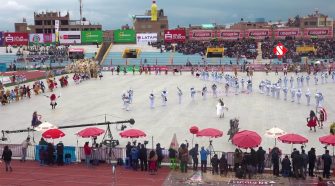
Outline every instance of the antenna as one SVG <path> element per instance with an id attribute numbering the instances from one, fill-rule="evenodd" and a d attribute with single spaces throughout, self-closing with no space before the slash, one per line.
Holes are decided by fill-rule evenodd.
<path id="1" fill-rule="evenodd" d="M 83 5 L 82 0 L 79 0 L 80 6 L 80 25 L 82 25 L 82 19 L 83 21 L 82 13 Z"/>

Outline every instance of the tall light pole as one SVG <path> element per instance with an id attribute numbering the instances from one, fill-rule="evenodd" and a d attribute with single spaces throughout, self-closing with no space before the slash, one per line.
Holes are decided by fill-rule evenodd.
<path id="1" fill-rule="evenodd" d="M 82 13 L 83 5 L 82 0 L 79 0 L 80 6 L 80 25 L 82 25 L 82 19 L 83 21 Z"/>

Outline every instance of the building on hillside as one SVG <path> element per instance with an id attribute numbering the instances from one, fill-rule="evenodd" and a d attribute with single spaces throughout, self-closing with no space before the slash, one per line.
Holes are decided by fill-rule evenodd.
<path id="1" fill-rule="evenodd" d="M 59 30 L 62 31 L 75 31 L 98 30 L 102 30 L 102 25 L 98 24 L 93 24 L 85 18 L 84 17 L 82 21 L 78 20 L 71 20 L 68 12 L 67 11 L 66 15 L 63 15 L 62 16 L 60 12 L 46 12 L 38 13 L 34 12 L 34 23 L 33 25 L 29 25 L 25 22 L 19 23 L 15 23 L 15 32 L 20 32 L 41 33 L 55 33 L 55 23 L 58 19 L 59 21 Z"/>

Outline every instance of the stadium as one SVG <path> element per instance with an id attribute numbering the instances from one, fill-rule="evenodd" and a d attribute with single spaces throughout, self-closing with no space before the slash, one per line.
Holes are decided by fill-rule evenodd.
<path id="1" fill-rule="evenodd" d="M 114 30 L 103 30 L 101 25 L 92 23 L 82 16 L 83 6 L 80 0 L 80 20 L 70 20 L 70 13 L 50 12 L 34 13 L 34 24 L 30 25 L 25 21 L 14 24 L 15 31 L 0 32 L 0 101 L 1 133 L 0 153 L 6 146 L 11 148 L 13 159 L 36 160 L 29 164 L 32 168 L 42 159 L 40 138 L 45 139 L 55 150 L 52 164 L 64 163 L 73 165 L 71 171 L 84 171 L 84 177 L 89 175 L 83 164 L 103 163 L 95 168 L 94 177 L 110 169 L 111 165 L 121 173 L 109 172 L 100 184 L 106 185 L 112 181 L 114 185 L 131 185 L 137 182 L 143 185 L 214 185 L 256 185 L 263 181 L 268 185 L 306 183 L 316 184 L 322 182 L 332 185 L 333 162 L 325 173 L 326 161 L 325 154 L 334 160 L 335 106 L 335 60 L 334 19 L 317 11 L 309 15 L 290 18 L 286 21 L 271 22 L 260 19 L 253 21 L 240 21 L 228 26 L 215 23 L 207 24 L 170 27 L 171 22 L 163 9 L 158 9 L 159 3 L 153 2 L 150 9 L 143 14 L 130 16 L 133 26 L 126 25 Z M 149 178 L 141 172 L 129 173 L 133 167 L 130 150 L 139 148 L 143 144 L 147 153 L 144 159 L 151 161 L 149 155 L 152 151 L 161 157 L 153 167 L 164 165 L 163 169 L 153 168 L 154 172 L 162 173 L 159 178 Z M 309 153 L 315 147 L 315 158 L 313 166 L 316 175 L 320 174 L 321 181 L 313 176 L 299 173 L 294 155 L 296 151 Z M 228 176 L 215 176 L 214 154 L 226 159 Z M 26 185 L 23 179 L 15 181 L 17 175 L 11 178 L 0 176 L 0 183 Z M 79 132 L 96 126 L 104 132 L 83 137 Z M 93 175 L 88 183 L 78 180 L 70 182 L 62 178 L 64 185 L 94 185 Z M 200 147 L 204 147 L 208 153 L 205 157 L 209 173 L 200 169 L 202 158 Z M 293 166 L 289 173 L 283 172 L 285 155 L 289 156 Z M 180 173 L 184 160 L 181 155 L 187 143 L 186 174 Z M 50 130 L 58 130 L 64 134 L 57 137 L 44 136 Z M 130 130 L 139 130 L 145 134 L 137 136 L 122 135 Z M 176 152 L 179 169 L 175 171 L 171 149 Z M 46 180 L 37 181 L 37 173 L 29 184 L 44 185 Z M 276 174 L 274 155 L 278 155 L 280 173 Z M 260 164 L 255 154 L 261 152 L 259 147 L 264 149 L 263 159 Z M 13 160 L 14 174 L 16 168 L 25 170 L 19 161 Z M 203 129 L 214 130 L 220 134 L 201 134 Z M 268 134 L 271 129 L 281 129 L 282 135 Z M 64 144 L 61 155 L 56 153 L 59 143 Z M 38 170 L 48 169 L 54 177 L 60 174 L 42 166 Z M 286 49 L 282 55 L 278 55 L 278 45 Z M 242 162 L 237 162 L 239 152 L 243 154 Z M 286 177 L 296 177 L 299 181 L 288 181 Z M 199 168 L 194 170 L 194 165 L 199 157 Z M 47 129 L 38 129 L 39 125 L 47 124 Z M 310 124 L 314 116 L 319 124 Z M 93 151 L 88 160 L 87 148 Z M 326 142 L 322 141 L 323 137 L 332 138 Z M 292 136 L 303 140 L 291 140 Z M 84 147 L 85 142 L 89 142 L 90 146 Z M 29 144 L 23 151 L 23 144 Z M 135 164 L 142 162 L 139 157 Z M 259 171 L 259 163 L 264 170 Z M 128 172 L 132 177 L 126 179 Z M 63 171 L 69 171 L 65 165 Z M 244 136 L 243 132 L 252 133 Z M 73 172 L 73 177 L 80 176 Z M 243 140 L 238 141 L 239 134 Z M 136 177 L 146 177 L 141 180 Z"/>

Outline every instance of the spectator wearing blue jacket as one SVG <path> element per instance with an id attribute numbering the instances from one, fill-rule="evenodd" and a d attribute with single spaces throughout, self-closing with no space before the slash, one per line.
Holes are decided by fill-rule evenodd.
<path id="1" fill-rule="evenodd" d="M 132 165 L 134 170 L 137 171 L 138 165 L 139 151 L 137 147 L 135 146 L 133 146 L 130 153 L 132 161 Z"/>
<path id="2" fill-rule="evenodd" d="M 207 167 L 207 157 L 209 153 L 209 151 L 204 149 L 204 147 L 202 146 L 200 151 L 201 163 L 201 171 L 205 173 L 206 173 Z"/>

